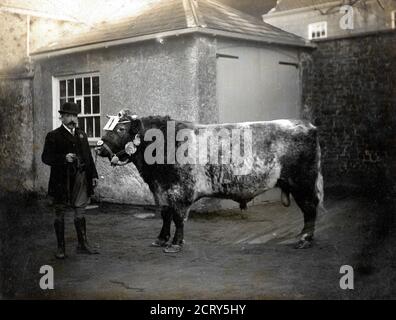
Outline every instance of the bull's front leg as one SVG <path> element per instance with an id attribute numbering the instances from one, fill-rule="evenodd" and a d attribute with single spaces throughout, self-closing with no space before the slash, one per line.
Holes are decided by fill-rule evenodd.
<path id="1" fill-rule="evenodd" d="M 185 218 L 187 215 L 188 210 L 187 209 L 179 210 L 175 210 L 173 214 L 173 219 L 175 226 L 175 231 L 173 239 L 171 245 L 164 249 L 165 254 L 166 253 L 176 253 L 181 251 L 184 243 L 184 224 Z"/>
<path id="2" fill-rule="evenodd" d="M 166 207 L 161 209 L 161 215 L 163 222 L 162 228 L 160 233 L 158 237 L 152 244 L 152 246 L 157 247 L 163 247 L 167 246 L 167 244 L 170 238 L 171 224 L 173 214 L 173 210 L 168 207 Z"/>

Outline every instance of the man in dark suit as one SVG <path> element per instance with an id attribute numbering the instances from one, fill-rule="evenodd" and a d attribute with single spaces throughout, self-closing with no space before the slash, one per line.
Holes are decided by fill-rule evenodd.
<path id="1" fill-rule="evenodd" d="M 52 197 L 56 216 L 54 224 L 58 247 L 56 258 L 61 259 L 66 258 L 65 249 L 64 226 L 64 213 L 70 207 L 74 209 L 74 222 L 78 240 L 77 253 L 92 254 L 99 253 L 88 246 L 86 231 L 86 221 L 83 215 L 89 200 L 89 196 L 93 194 L 93 189 L 97 186 L 98 176 L 89 146 L 87 136 L 84 131 L 77 127 L 77 116 L 80 111 L 80 107 L 76 103 L 67 102 L 62 105 L 59 111 L 62 124 L 60 127 L 48 133 L 46 137 L 44 149 L 42 155 L 42 161 L 51 167 L 50 179 L 48 189 L 48 195 Z"/>

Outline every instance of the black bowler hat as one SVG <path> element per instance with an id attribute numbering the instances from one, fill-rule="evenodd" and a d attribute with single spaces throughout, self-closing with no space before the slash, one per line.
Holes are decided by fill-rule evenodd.
<path id="1" fill-rule="evenodd" d="M 67 102 L 63 104 L 58 112 L 61 114 L 74 114 L 76 115 L 80 113 L 80 106 L 77 104 L 73 102 Z"/>

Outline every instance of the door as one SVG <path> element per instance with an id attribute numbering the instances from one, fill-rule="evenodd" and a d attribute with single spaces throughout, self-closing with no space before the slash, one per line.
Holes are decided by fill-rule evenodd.
<path id="1" fill-rule="evenodd" d="M 219 119 L 221 123 L 229 123 L 294 118 L 299 118 L 301 95 L 297 54 L 283 53 L 275 50 L 252 47 L 235 47 L 219 50 L 217 57 L 217 100 L 219 112 Z"/>

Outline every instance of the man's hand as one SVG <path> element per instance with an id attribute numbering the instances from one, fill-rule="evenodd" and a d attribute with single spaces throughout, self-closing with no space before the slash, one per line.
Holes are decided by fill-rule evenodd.
<path id="1" fill-rule="evenodd" d="M 70 163 L 72 163 L 76 158 L 76 154 L 72 153 L 68 153 L 66 156 L 66 161 Z"/>
<path id="2" fill-rule="evenodd" d="M 97 187 L 98 183 L 98 178 L 93 178 L 92 180 L 92 184 L 94 188 Z"/>

